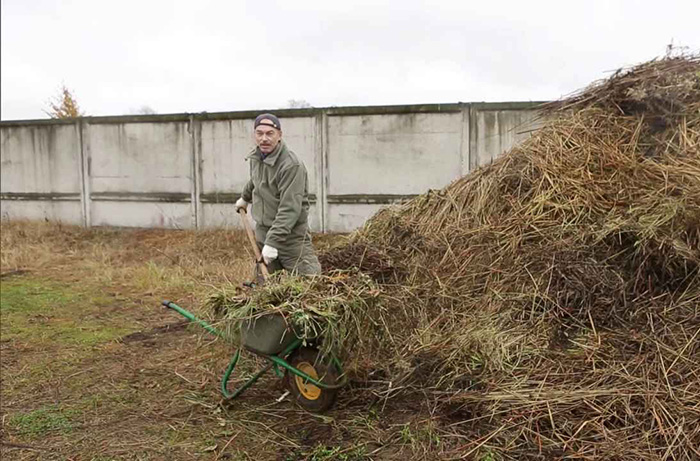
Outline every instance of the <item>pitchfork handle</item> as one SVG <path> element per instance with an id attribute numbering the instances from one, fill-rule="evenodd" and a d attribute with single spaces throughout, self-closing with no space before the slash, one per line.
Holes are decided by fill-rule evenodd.
<path id="1" fill-rule="evenodd" d="M 256 260 L 256 264 L 258 264 L 264 279 L 269 277 L 269 272 L 257 244 L 254 233 L 251 227 L 247 217 L 247 213 L 245 209 L 241 208 L 238 212 L 239 213 L 244 227 L 249 240 L 253 248 L 254 253 Z"/>

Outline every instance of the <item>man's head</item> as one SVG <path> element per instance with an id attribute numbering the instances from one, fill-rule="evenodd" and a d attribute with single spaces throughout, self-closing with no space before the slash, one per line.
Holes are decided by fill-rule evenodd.
<path id="1" fill-rule="evenodd" d="M 282 136 L 281 126 L 278 118 L 272 114 L 267 113 L 259 115 L 255 120 L 254 133 L 255 141 L 261 152 L 266 155 L 272 152 L 277 146 L 281 140 Z"/>

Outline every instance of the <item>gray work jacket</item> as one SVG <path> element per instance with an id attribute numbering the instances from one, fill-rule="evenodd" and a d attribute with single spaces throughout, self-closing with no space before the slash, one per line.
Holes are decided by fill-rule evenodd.
<path id="1" fill-rule="evenodd" d="M 297 225 L 308 222 L 309 205 L 308 192 L 308 177 L 306 169 L 302 161 L 281 141 L 277 148 L 263 159 L 258 147 L 246 158 L 250 165 L 250 179 L 243 190 L 242 197 L 245 201 L 252 203 L 252 216 L 256 223 L 269 228 L 264 244 L 280 249 L 285 243 L 285 239 Z"/>

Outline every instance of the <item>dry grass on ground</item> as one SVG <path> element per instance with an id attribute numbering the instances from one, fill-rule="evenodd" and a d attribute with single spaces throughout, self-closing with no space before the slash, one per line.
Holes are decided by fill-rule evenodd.
<path id="1" fill-rule="evenodd" d="M 225 403 L 218 392 L 219 380 L 231 353 L 230 347 L 183 323 L 178 316 L 158 306 L 164 297 L 197 311 L 214 287 L 238 285 L 250 276 L 252 259 L 243 234 L 237 231 L 194 231 L 87 229 L 48 223 L 4 222 L 2 226 L 1 292 L 1 412 L 0 454 L 3 460 L 57 459 L 74 460 L 196 460 L 285 460 L 436 459 L 463 441 L 452 439 L 446 425 L 430 415 L 435 405 L 422 400 L 388 402 L 357 384 L 342 393 L 334 409 L 324 416 L 312 416 L 287 401 L 275 402 L 283 392 L 278 378 L 268 375 L 236 401 Z M 342 237 L 320 235 L 316 245 L 325 248 Z M 250 358 L 244 362 L 242 372 L 251 373 L 256 365 Z"/>

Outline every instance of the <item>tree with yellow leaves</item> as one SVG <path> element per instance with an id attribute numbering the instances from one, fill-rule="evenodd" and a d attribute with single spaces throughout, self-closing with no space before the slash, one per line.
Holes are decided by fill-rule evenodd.
<path id="1" fill-rule="evenodd" d="M 49 106 L 49 110 L 43 111 L 52 118 L 61 119 L 82 117 L 84 115 L 81 111 L 75 98 L 69 89 L 64 85 L 62 85 L 59 95 L 48 101 Z"/>

